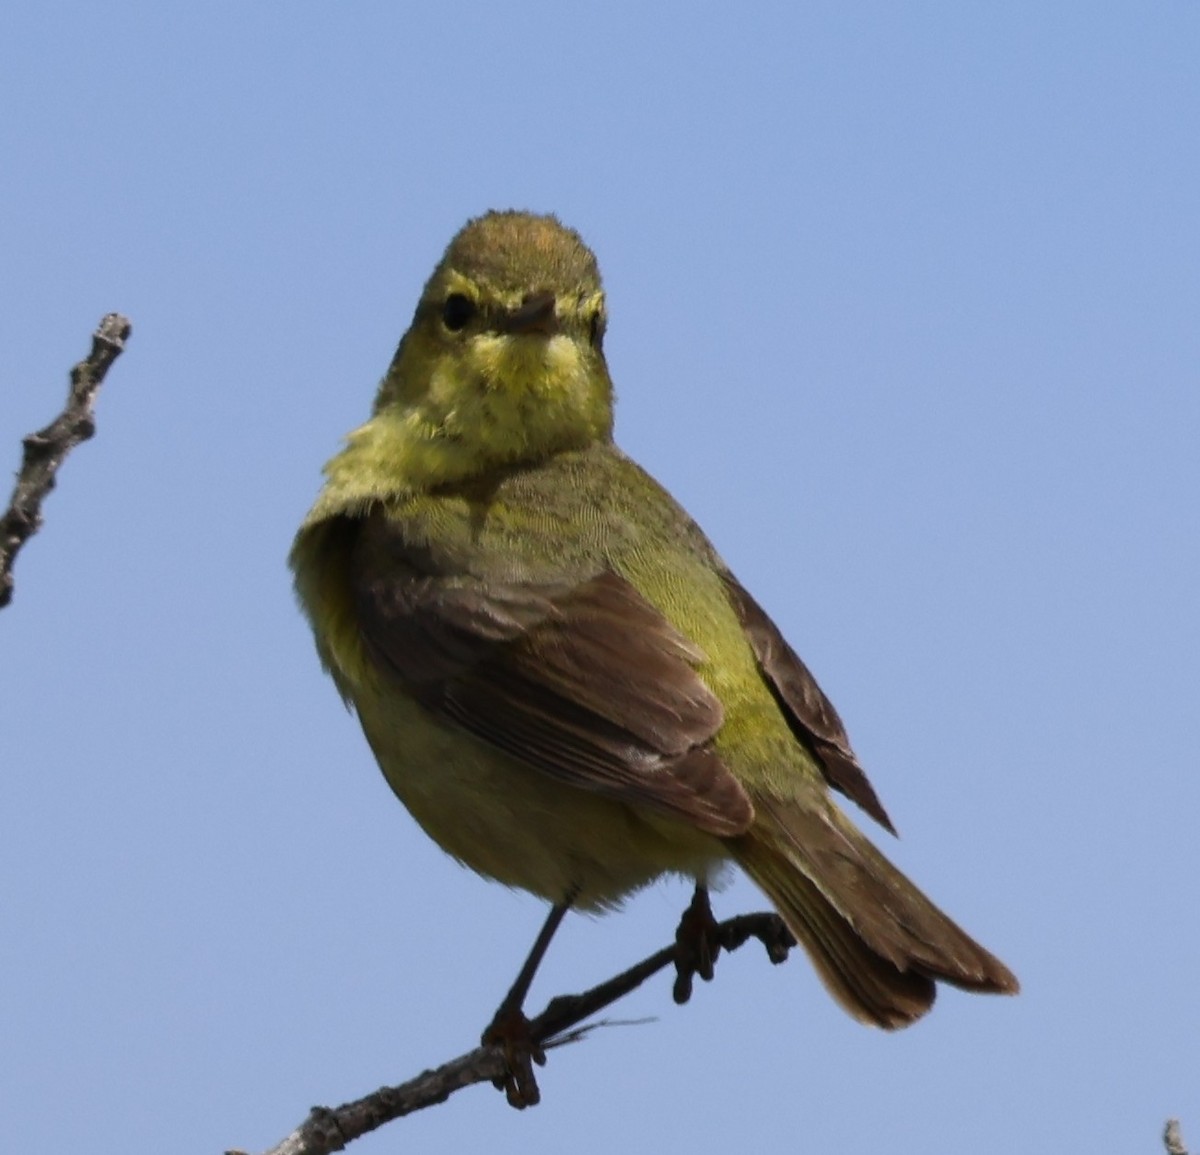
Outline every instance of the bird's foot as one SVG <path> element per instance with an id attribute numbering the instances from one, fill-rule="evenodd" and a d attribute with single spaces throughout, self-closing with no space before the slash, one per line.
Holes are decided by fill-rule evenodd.
<path id="1" fill-rule="evenodd" d="M 505 1092 L 509 1105 L 521 1110 L 536 1105 L 540 1100 L 540 1092 L 533 1069 L 534 1064 L 544 1066 L 546 1062 L 545 1049 L 532 1033 L 530 1021 L 520 1008 L 509 1008 L 502 1006 L 483 1033 L 481 1041 L 483 1045 L 499 1047 L 502 1051 L 506 1067 L 506 1075 L 495 1080 L 494 1085 Z"/>
<path id="2" fill-rule="evenodd" d="M 718 924 L 713 915 L 706 886 L 697 885 L 692 901 L 682 916 L 675 937 L 675 959 L 676 977 L 673 989 L 674 1002 L 682 1005 L 691 998 L 694 977 L 698 976 L 705 982 L 711 981 L 714 973 L 714 965 L 721 948 Z"/>

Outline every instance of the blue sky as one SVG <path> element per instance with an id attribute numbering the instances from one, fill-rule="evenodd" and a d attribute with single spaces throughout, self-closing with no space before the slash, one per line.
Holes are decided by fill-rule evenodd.
<path id="1" fill-rule="evenodd" d="M 15 469 L 21 436 L 49 420 L 101 314 L 126 312 L 135 333 L 98 401 L 99 435 L 68 461 L 0 623 L 0 1095 L 7 1147 L 40 1152 L 263 1149 L 307 1111 L 404 1078 L 470 1048 L 524 955 L 544 908 L 460 870 L 424 838 L 391 795 L 316 661 L 283 561 L 326 459 L 364 414 L 430 268 L 459 224 L 491 206 L 554 211 L 588 238 L 605 270 L 620 443 L 674 491 L 803 655 L 835 702 L 903 838 L 888 853 L 1022 977 L 1019 1000 L 945 994 L 921 1025 L 891 1037 L 856 1025 L 831 1004 L 802 956 L 779 969 L 743 951 L 680 1011 L 664 977 L 618 1010 L 654 1023 L 611 1028 L 552 1055 L 538 1109 L 519 1115 L 483 1087 L 355 1145 L 354 1151 L 696 1150 L 724 1145 L 885 1151 L 1154 1150 L 1168 1114 L 1200 1143 L 1197 846 L 1200 653 L 1200 7 L 1195 3 L 849 3 L 718 5 L 21 5 L 7 16 L 0 63 L 0 456 Z M 534 990 L 533 1003 L 604 977 L 669 940 L 687 891 L 674 883 L 640 894 L 619 916 L 569 919 Z M 740 878 L 717 899 L 721 915 L 762 905 Z"/>

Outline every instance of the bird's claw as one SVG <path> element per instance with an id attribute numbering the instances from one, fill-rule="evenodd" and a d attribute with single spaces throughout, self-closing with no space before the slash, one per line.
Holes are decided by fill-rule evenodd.
<path id="1" fill-rule="evenodd" d="M 675 937 L 675 959 L 676 977 L 673 989 L 674 1002 L 681 1005 L 689 1001 L 692 993 L 694 976 L 698 976 L 705 982 L 711 981 L 714 974 L 714 965 L 720 951 L 719 927 L 713 915 L 706 888 L 698 885 L 691 903 L 682 916 Z"/>
<path id="2" fill-rule="evenodd" d="M 545 1066 L 546 1054 L 543 1045 L 533 1036 L 530 1021 L 521 1010 L 507 1010 L 502 1008 L 483 1033 L 481 1042 L 485 1046 L 498 1047 L 502 1052 L 505 1064 L 505 1074 L 493 1081 L 497 1088 L 505 1092 L 508 1103 L 517 1110 L 537 1105 L 540 1100 L 540 1090 L 533 1070 L 534 1064 Z"/>

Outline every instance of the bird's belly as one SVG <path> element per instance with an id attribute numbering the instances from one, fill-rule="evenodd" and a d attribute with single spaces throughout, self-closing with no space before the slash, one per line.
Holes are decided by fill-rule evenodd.
<path id="1" fill-rule="evenodd" d="M 707 880 L 714 877 L 728 856 L 720 841 L 678 821 L 561 782 L 498 751 L 462 731 L 437 722 L 412 700 L 392 698 L 377 712 L 360 700 L 360 721 L 388 782 L 427 834 L 449 854 L 482 875 L 557 902 L 573 893 L 576 907 L 598 909 L 610 906 L 666 872 Z"/>

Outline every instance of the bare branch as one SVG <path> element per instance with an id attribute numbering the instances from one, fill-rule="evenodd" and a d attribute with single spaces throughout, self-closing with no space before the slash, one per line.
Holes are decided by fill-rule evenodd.
<path id="1" fill-rule="evenodd" d="M 314 1107 L 303 1124 L 264 1155 L 327 1155 L 344 1149 L 347 1144 L 393 1120 L 445 1101 L 451 1094 L 470 1085 L 487 1082 L 502 1085 L 507 1072 L 503 1048 L 488 1045 L 469 1052 L 403 1084 L 382 1088 L 360 1099 L 334 1108 Z M 579 1028 L 580 1022 L 628 994 L 648 978 L 677 961 L 679 951 L 674 944 L 659 951 L 620 974 L 583 993 L 556 997 L 530 1024 L 533 1038 L 548 1049 L 579 1041 L 588 1028 Z M 782 962 L 794 940 L 776 913 L 756 913 L 730 919 L 715 926 L 716 937 L 723 949 L 733 951 L 752 937 L 763 943 L 772 962 Z M 237 1151 L 226 1155 L 245 1155 Z"/>
<path id="2" fill-rule="evenodd" d="M 1175 1119 L 1169 1119 L 1164 1130 L 1163 1140 L 1168 1155 L 1188 1155 L 1187 1149 L 1182 1138 L 1179 1121 Z"/>
<path id="3" fill-rule="evenodd" d="M 93 436 L 95 430 L 92 409 L 97 391 L 111 365 L 123 350 L 131 331 L 131 323 L 120 314 L 110 313 L 103 318 L 94 334 L 91 353 L 72 369 L 70 391 L 66 405 L 58 417 L 43 429 L 24 438 L 22 462 L 9 506 L 0 519 L 0 609 L 12 600 L 14 582 L 12 568 L 20 548 L 42 525 L 41 502 L 55 485 L 57 471 L 72 448 Z"/>

